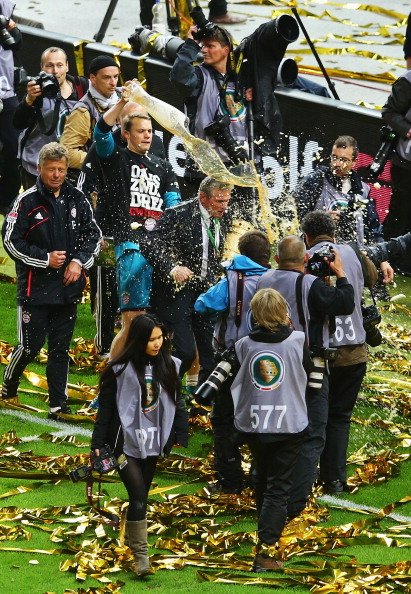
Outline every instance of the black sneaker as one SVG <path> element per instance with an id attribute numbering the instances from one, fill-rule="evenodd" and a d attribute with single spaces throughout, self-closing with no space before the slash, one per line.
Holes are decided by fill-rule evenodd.
<path id="1" fill-rule="evenodd" d="M 344 482 L 340 480 L 336 480 L 334 481 L 328 482 L 324 482 L 322 486 L 323 486 L 323 489 L 324 493 L 331 494 L 340 494 L 344 492 L 350 492 L 351 490 L 349 486 Z"/>
<path id="2" fill-rule="evenodd" d="M 66 415 L 70 415 L 72 414 L 72 410 L 71 409 L 68 405 L 64 404 L 63 404 L 61 408 L 57 410 L 52 412 L 50 411 L 48 415 L 48 419 L 56 421 L 65 422 L 65 419 L 61 416 L 62 414 Z"/>

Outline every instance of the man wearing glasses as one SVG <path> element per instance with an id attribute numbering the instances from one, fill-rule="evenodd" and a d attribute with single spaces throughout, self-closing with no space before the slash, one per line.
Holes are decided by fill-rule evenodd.
<path id="1" fill-rule="evenodd" d="M 358 146 L 356 141 L 353 137 L 346 135 L 337 138 L 333 144 L 329 165 L 320 165 L 306 176 L 298 185 L 294 193 L 298 215 L 300 222 L 308 212 L 316 210 L 323 210 L 331 215 L 336 224 L 336 236 L 339 243 L 356 241 L 360 247 L 373 243 L 381 243 L 384 239 L 381 224 L 375 208 L 375 204 L 370 195 L 370 187 L 362 181 L 360 176 L 353 168 L 358 152 Z M 382 262 L 381 269 L 384 283 L 392 282 L 394 272 L 388 262 Z"/>

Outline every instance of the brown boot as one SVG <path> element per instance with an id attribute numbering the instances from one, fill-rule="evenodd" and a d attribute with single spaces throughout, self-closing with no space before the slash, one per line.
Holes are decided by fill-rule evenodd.
<path id="1" fill-rule="evenodd" d="M 283 562 L 282 562 L 274 557 L 270 557 L 263 554 L 257 554 L 254 558 L 252 569 L 253 572 L 257 573 L 270 571 L 274 571 L 279 569 L 283 566 Z"/>
<path id="2" fill-rule="evenodd" d="M 126 521 L 126 536 L 128 545 L 132 552 L 136 563 L 135 566 L 135 572 L 138 577 L 142 577 L 151 573 L 152 573 L 148 556 L 147 529 L 147 519 L 137 521 Z"/>

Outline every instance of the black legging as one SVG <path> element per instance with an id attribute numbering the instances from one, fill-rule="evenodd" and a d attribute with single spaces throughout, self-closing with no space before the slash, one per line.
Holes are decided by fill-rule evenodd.
<path id="1" fill-rule="evenodd" d="M 136 521 L 143 520 L 146 516 L 147 500 L 148 494 L 153 478 L 158 457 L 156 456 L 151 456 L 144 459 L 139 459 L 126 456 L 127 460 L 127 464 L 123 469 L 119 470 L 119 474 L 127 490 L 129 499 L 129 505 L 126 517 L 127 521 Z"/>

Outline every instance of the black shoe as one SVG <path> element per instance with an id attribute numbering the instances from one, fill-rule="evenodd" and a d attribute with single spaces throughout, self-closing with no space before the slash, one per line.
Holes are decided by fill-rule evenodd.
<path id="1" fill-rule="evenodd" d="M 351 490 L 349 486 L 344 482 L 340 480 L 334 480 L 336 481 L 326 482 L 322 483 L 324 493 L 331 494 L 339 494 L 345 492 L 350 492 Z"/>
<path id="2" fill-rule="evenodd" d="M 68 405 L 64 404 L 63 404 L 61 408 L 56 411 L 50 412 L 49 411 L 48 418 L 48 419 L 56 421 L 65 422 L 65 419 L 60 415 L 69 415 L 73 414 L 71 409 Z"/>
<path id="3" fill-rule="evenodd" d="M 1 394 L 0 399 L 5 400 L 13 399 L 17 398 L 18 383 L 5 380 L 3 380 L 3 384 L 1 390 Z"/>
<path id="4" fill-rule="evenodd" d="M 241 494 L 243 488 L 239 487 L 236 488 L 223 485 L 218 480 L 212 483 L 208 483 L 204 489 L 209 496 L 220 494 Z"/>

